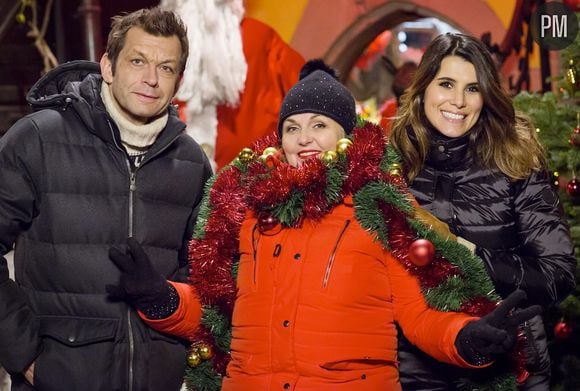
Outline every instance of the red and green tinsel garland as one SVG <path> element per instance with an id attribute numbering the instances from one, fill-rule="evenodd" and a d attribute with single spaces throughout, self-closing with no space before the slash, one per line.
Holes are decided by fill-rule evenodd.
<path id="1" fill-rule="evenodd" d="M 385 140 L 381 127 L 366 122 L 355 129 L 349 140 L 340 140 L 336 152 L 325 153 L 322 159 L 310 159 L 297 168 L 278 160 L 279 140 L 275 134 L 259 140 L 249 149 L 244 149 L 237 158 L 208 183 L 189 252 L 191 264 L 191 281 L 196 288 L 203 306 L 202 326 L 192 339 L 193 350 L 200 347 L 210 348 L 212 355 L 195 361 L 186 376 L 187 387 L 192 390 L 219 390 L 228 361 L 231 336 L 231 317 L 236 294 L 236 276 L 240 227 L 248 212 L 252 211 L 265 223 L 272 219 L 286 227 L 299 226 L 303 218 L 321 219 L 348 194 L 353 196 L 356 217 L 362 227 L 370 231 L 419 281 L 426 300 L 431 307 L 441 311 L 461 311 L 474 316 L 482 316 L 494 309 L 500 298 L 495 292 L 481 260 L 457 242 L 446 240 L 414 218 L 414 203 L 400 172 L 399 156 Z M 462 389 L 512 390 L 516 388 L 515 374 L 521 382 L 525 377 L 524 337 L 520 335 L 512 360 L 512 370 L 484 377 L 484 384 L 467 379 L 460 379 Z M 435 246 L 435 254 L 431 262 L 423 266 L 416 265 L 410 259 L 409 248 L 414 241 L 421 238 L 429 240 Z"/>

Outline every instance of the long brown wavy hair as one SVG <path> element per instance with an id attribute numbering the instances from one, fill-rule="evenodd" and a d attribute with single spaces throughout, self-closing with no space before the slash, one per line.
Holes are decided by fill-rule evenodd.
<path id="1" fill-rule="evenodd" d="M 479 89 L 483 99 L 483 106 L 478 121 L 469 132 L 469 153 L 475 163 L 485 168 L 496 168 L 513 180 L 527 177 L 532 171 L 544 169 L 546 163 L 544 150 L 539 142 L 533 124 L 523 114 L 515 112 L 512 102 L 501 86 L 499 74 L 491 55 L 481 41 L 467 35 L 446 33 L 436 37 L 427 48 L 417 69 L 413 82 L 402 97 L 398 115 L 393 124 L 390 136 L 391 143 L 401 155 L 408 181 L 414 179 L 424 164 L 429 148 L 430 141 L 427 129 L 430 125 L 423 108 L 423 98 L 427 87 L 439 71 L 442 60 L 448 56 L 459 56 L 473 65 L 478 79 Z M 408 133 L 410 128 L 415 132 L 416 143 L 411 142 Z"/>

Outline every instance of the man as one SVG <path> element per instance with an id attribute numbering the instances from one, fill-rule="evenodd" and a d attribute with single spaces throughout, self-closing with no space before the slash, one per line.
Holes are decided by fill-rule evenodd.
<path id="1" fill-rule="evenodd" d="M 173 13 L 154 8 L 114 17 L 105 53 L 99 64 L 82 61 L 67 63 L 48 73 L 34 85 L 27 97 L 35 112 L 18 121 L 0 141 L 0 255 L 5 255 L 15 243 L 15 281 L 9 279 L 6 260 L 0 256 L 0 362 L 11 375 L 13 389 L 90 390 L 176 390 L 180 388 L 185 367 L 186 346 L 183 340 L 156 332 L 142 322 L 136 311 L 154 320 L 159 312 L 200 304 L 179 302 L 177 292 L 194 289 L 187 284 L 187 245 L 201 200 L 204 183 L 211 174 L 210 165 L 200 148 L 184 131 L 185 127 L 169 104 L 176 90 L 188 56 L 188 44 L 184 25 Z M 148 290 L 135 301 L 131 288 L 135 286 Z M 133 281 L 124 277 L 125 271 L 137 269 Z"/>

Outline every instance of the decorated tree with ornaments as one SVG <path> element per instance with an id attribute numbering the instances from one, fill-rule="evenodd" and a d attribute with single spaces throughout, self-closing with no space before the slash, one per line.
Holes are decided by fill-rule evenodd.
<path id="1" fill-rule="evenodd" d="M 534 122 L 540 139 L 547 152 L 548 166 L 554 186 L 558 191 L 569 224 L 577 258 L 580 254 L 580 72 L 580 40 L 576 39 L 570 46 L 560 52 L 562 71 L 554 80 L 558 87 L 557 92 L 547 92 L 542 94 L 522 92 L 514 98 L 516 108 L 528 114 Z M 552 376 L 553 390 L 580 390 L 580 359 L 578 353 L 580 349 L 580 285 L 577 289 L 557 306 L 547 311 L 544 316 L 549 342 L 549 346 L 552 363 Z M 580 282 L 580 270 L 577 265 L 576 280 Z"/>

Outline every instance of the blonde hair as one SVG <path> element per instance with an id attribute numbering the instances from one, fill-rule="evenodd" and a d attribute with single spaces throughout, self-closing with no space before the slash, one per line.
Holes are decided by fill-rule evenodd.
<path id="1" fill-rule="evenodd" d="M 431 126 L 424 112 L 423 99 L 425 91 L 438 72 L 443 59 L 448 56 L 458 56 L 473 64 L 478 78 L 478 82 L 484 104 L 476 125 L 470 130 L 468 152 L 475 162 L 485 168 L 497 168 L 510 179 L 522 179 L 530 175 L 532 171 L 544 169 L 546 164 L 545 152 L 538 139 L 531 121 L 524 114 L 515 112 L 511 100 L 502 88 L 495 64 L 487 48 L 478 40 L 467 35 L 447 33 L 436 37 L 428 47 L 419 65 L 413 82 L 401 99 L 401 106 L 392 127 L 390 138 L 392 144 L 402 157 L 407 179 L 413 180 L 421 169 L 426 159 L 430 143 L 427 127 Z M 412 142 L 408 134 L 409 130 L 414 132 L 416 141 Z"/>

